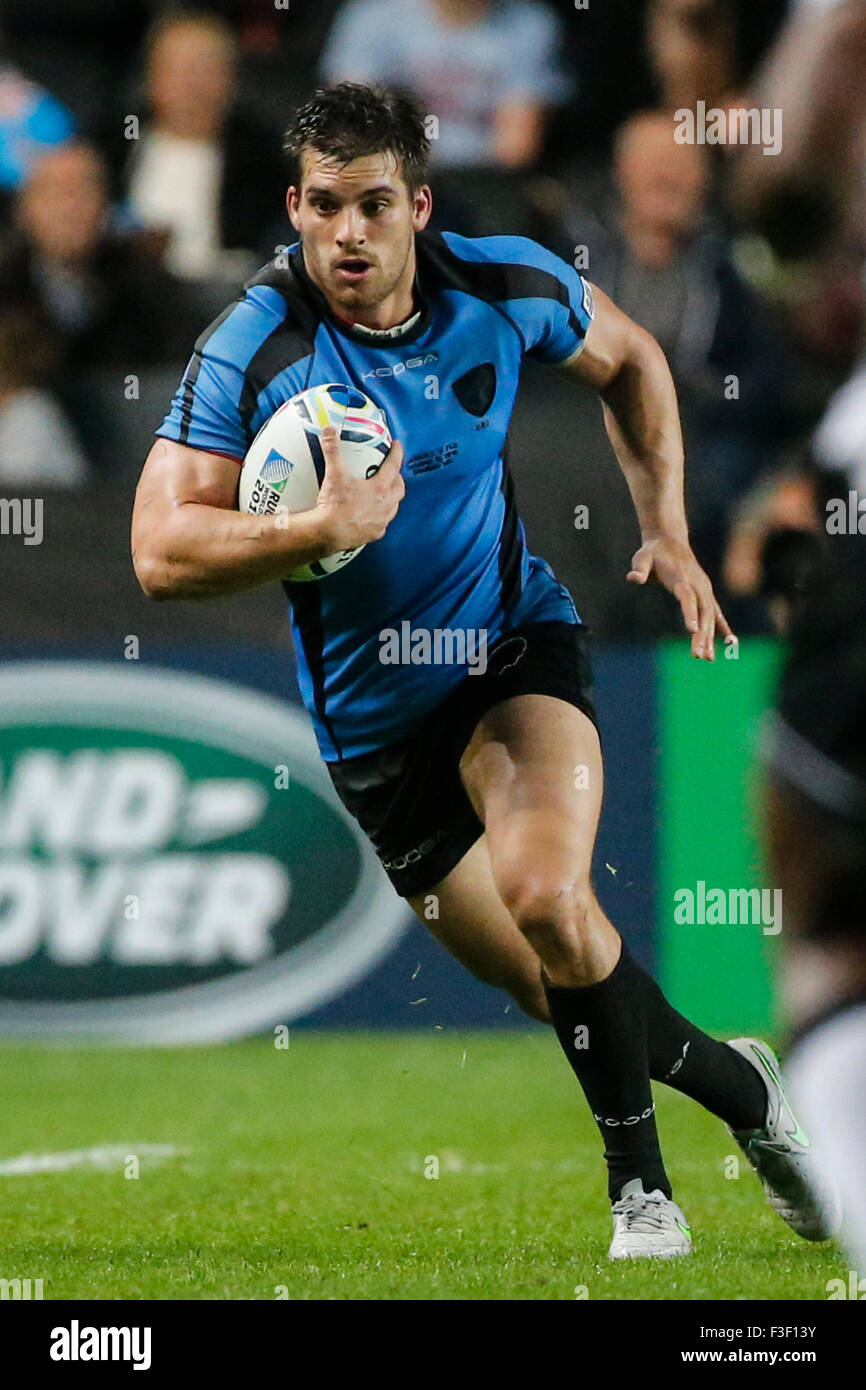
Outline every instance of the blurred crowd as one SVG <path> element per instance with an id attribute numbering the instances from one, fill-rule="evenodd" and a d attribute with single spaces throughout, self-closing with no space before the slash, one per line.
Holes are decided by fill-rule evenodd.
<path id="1" fill-rule="evenodd" d="M 284 210 L 286 177 L 280 138 L 292 108 L 319 84 L 345 79 L 410 86 L 432 117 L 435 226 L 472 235 L 511 233 L 533 236 L 573 264 L 659 339 L 675 373 L 687 445 L 689 514 L 695 548 L 743 630 L 770 628 L 776 590 L 796 582 L 808 553 L 795 539 L 815 529 L 821 493 L 866 470 L 863 372 L 856 371 L 863 335 L 863 216 L 852 214 L 810 240 L 808 213 L 790 212 L 808 243 L 747 221 L 738 187 L 741 150 L 723 144 L 675 142 L 675 111 L 755 106 L 753 87 L 793 10 L 825 12 L 840 0 L 373 0 L 217 0 L 178 8 L 152 0 L 0 0 L 0 488 L 84 487 L 135 478 L 198 332 L 233 298 L 246 277 L 295 237 Z M 580 471 L 616 469 L 607 449 L 546 428 L 541 406 L 536 430 L 523 426 L 515 480 L 546 476 L 549 490 L 580 503 Z M 667 608 L 648 604 L 634 622 L 614 603 L 589 614 L 601 636 L 650 635 L 676 622 Z M 623 492 L 599 484 L 590 527 L 615 531 Z M 571 534 L 572 558 L 549 555 L 581 601 L 580 534 Z M 528 536 L 534 549 L 549 554 L 540 513 Z M 533 412 L 534 375 L 521 405 L 525 421 Z M 619 555 L 608 579 L 623 584 Z"/>

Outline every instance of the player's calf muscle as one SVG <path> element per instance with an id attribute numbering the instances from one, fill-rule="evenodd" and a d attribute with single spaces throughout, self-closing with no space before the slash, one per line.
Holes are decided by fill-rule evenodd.
<path id="1" fill-rule="evenodd" d="M 526 1015 L 544 1023 L 551 1023 L 548 1004 L 541 980 L 539 959 L 526 948 L 516 935 L 513 924 L 509 924 L 508 934 L 497 938 L 486 932 L 482 936 L 472 922 L 457 918 L 434 926 L 425 916 L 426 897 L 422 896 L 407 899 L 419 919 L 436 938 L 474 977 L 490 987 L 506 990 Z"/>
<path id="2" fill-rule="evenodd" d="M 523 980 L 518 984 L 507 988 L 509 992 L 522 1011 L 535 1020 L 547 1024 L 552 1023 L 549 1007 L 543 986 L 540 979 Z"/>

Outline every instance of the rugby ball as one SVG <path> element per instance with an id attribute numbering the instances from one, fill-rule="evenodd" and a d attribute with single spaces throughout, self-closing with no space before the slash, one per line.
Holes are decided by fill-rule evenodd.
<path id="1" fill-rule="evenodd" d="M 246 454 L 239 481 L 238 509 L 257 515 L 290 514 L 308 510 L 315 506 L 326 469 L 320 436 L 325 427 L 334 426 L 339 432 L 342 459 L 348 471 L 357 478 L 370 478 L 377 472 L 388 453 L 392 440 L 385 414 L 362 392 L 347 384 L 331 383 L 306 389 L 283 404 L 261 427 Z M 293 582 L 322 579 L 346 565 L 365 547 L 360 546 L 319 559 L 285 576 Z"/>

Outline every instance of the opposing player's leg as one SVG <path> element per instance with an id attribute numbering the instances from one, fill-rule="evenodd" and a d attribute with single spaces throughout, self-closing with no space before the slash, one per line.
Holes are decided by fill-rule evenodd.
<path id="1" fill-rule="evenodd" d="M 866 701 L 866 540 L 856 534 L 837 538 L 825 552 L 821 566 L 792 629 L 775 712 L 762 745 L 769 782 L 765 803 L 768 860 L 772 883 L 778 885 L 785 908 L 783 991 L 795 1038 L 788 1064 L 792 1095 L 814 1139 L 817 1164 L 827 1177 L 829 1219 L 841 1208 L 842 1239 L 859 1274 L 866 1272 L 866 920 L 863 909 L 863 885 L 866 880 Z"/>
<path id="2" fill-rule="evenodd" d="M 822 1209 L 827 1228 L 832 1232 L 841 1226 L 841 1239 L 861 1278 L 866 1274 L 866 1195 L 863 1178 L 866 1158 L 866 999 L 858 1004 L 842 1005 L 800 1036 L 789 1058 L 788 1067 L 791 1091 L 798 1111 L 815 1140 L 815 1156 L 826 1181 L 818 1189 L 823 1198 Z"/>

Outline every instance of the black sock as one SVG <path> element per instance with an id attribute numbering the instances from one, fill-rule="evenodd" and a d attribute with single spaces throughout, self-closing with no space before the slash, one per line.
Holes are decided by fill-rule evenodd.
<path id="1" fill-rule="evenodd" d="M 583 1089 L 604 1140 L 611 1200 L 617 1200 L 625 1183 L 639 1177 L 646 1191 L 659 1189 L 670 1197 L 671 1189 L 662 1160 L 656 1126 L 647 1055 L 642 1000 L 630 971 L 622 968 L 622 958 L 609 977 L 584 988 L 552 985 L 543 977 L 552 1020 L 561 1045 Z"/>
<path id="2" fill-rule="evenodd" d="M 654 980 L 633 960 L 624 942 L 620 965 L 631 981 L 634 993 L 643 997 L 650 1076 L 689 1096 L 737 1130 L 763 1127 L 766 1114 L 767 1091 L 758 1073 L 744 1057 L 724 1043 L 712 1039 L 672 1007 Z"/>

